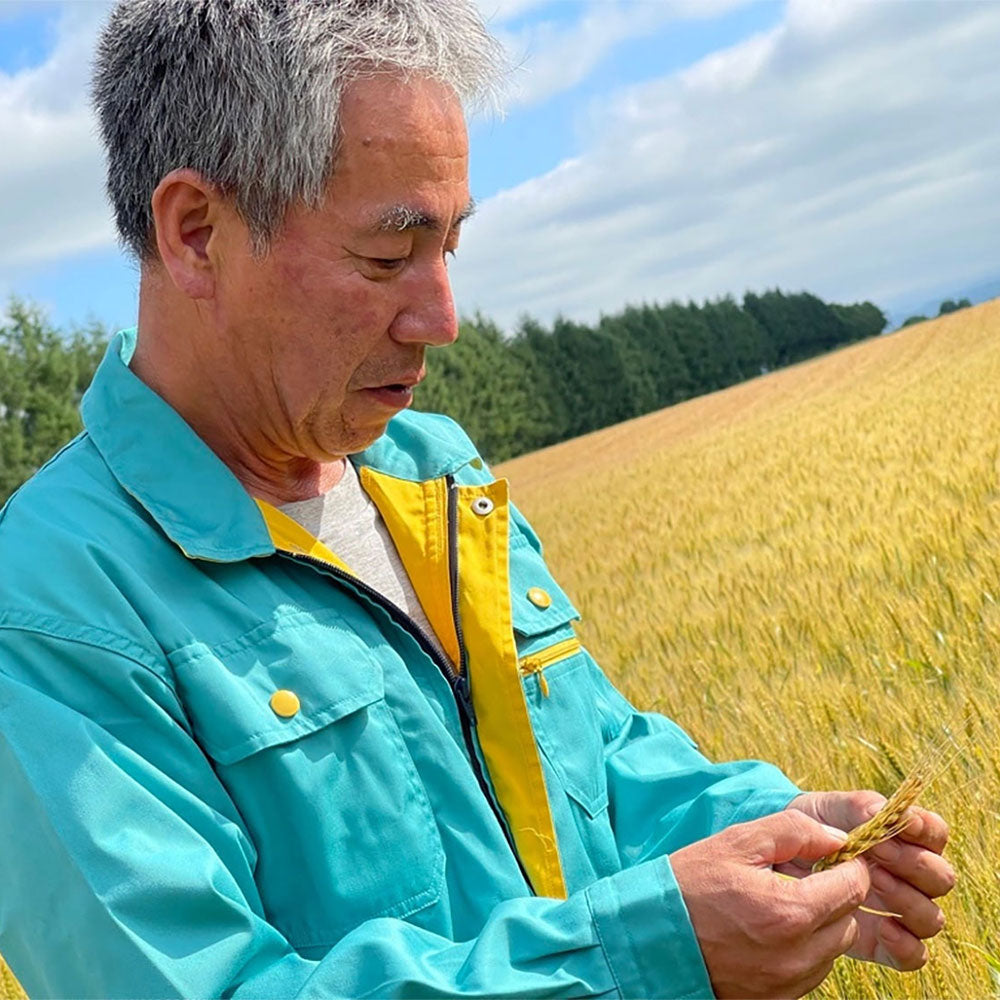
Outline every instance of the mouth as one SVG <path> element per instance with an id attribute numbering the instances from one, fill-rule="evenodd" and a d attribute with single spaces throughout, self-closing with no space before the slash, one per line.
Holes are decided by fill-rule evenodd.
<path id="1" fill-rule="evenodd" d="M 398 381 L 377 386 L 365 388 L 365 393 L 383 405 L 395 409 L 403 409 L 411 404 L 415 387 L 423 380 L 424 372 L 422 371 L 413 375 L 405 376 Z"/>

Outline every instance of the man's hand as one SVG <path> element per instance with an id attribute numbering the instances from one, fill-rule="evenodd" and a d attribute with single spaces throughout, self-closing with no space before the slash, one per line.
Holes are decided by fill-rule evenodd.
<path id="1" fill-rule="evenodd" d="M 827 976 L 835 959 L 853 946 L 859 933 L 855 912 L 870 890 L 867 865 L 857 860 L 797 881 L 780 878 L 771 868 L 794 859 L 817 860 L 842 845 L 845 836 L 824 826 L 801 811 L 789 810 L 736 826 L 670 854 L 673 871 L 684 898 L 717 998 L 798 998 L 816 986 Z"/>
<path id="2" fill-rule="evenodd" d="M 911 807 L 912 820 L 902 833 L 867 853 L 872 889 L 863 904 L 868 908 L 899 914 L 900 919 L 858 912 L 859 938 L 848 954 L 855 958 L 877 962 L 899 970 L 915 970 L 926 964 L 928 953 L 922 939 L 936 935 L 944 925 L 944 915 L 932 900 L 949 892 L 954 886 L 955 872 L 941 856 L 948 837 L 948 826 L 940 816 L 918 807 Z M 805 793 L 793 800 L 787 809 L 801 812 L 820 822 L 847 831 L 869 819 L 885 802 L 885 797 L 871 791 Z M 801 864 L 797 875 L 803 873 Z"/>

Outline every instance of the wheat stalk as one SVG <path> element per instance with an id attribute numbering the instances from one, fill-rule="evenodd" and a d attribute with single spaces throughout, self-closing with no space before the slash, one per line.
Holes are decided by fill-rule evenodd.
<path id="1" fill-rule="evenodd" d="M 911 819 L 908 811 L 931 781 L 948 767 L 959 748 L 947 727 L 942 739 L 930 747 L 877 813 L 864 823 L 853 829 L 842 846 L 823 858 L 815 862 L 812 868 L 813 872 L 823 871 L 859 856 L 876 846 L 896 836 L 905 830 Z"/>

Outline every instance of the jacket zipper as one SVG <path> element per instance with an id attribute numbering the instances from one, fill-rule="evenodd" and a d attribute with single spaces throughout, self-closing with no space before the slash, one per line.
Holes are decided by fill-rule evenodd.
<path id="1" fill-rule="evenodd" d="M 579 652 L 581 648 L 580 639 L 575 637 L 557 643 L 538 652 L 524 657 L 519 662 L 519 669 L 522 675 L 527 676 L 537 672 L 542 695 L 547 698 L 549 694 L 549 687 L 544 674 L 546 668 Z"/>
<path id="2" fill-rule="evenodd" d="M 446 672 L 460 705 L 460 716 L 464 737 L 473 769 L 483 794 L 489 802 L 526 884 L 531 888 L 531 882 L 521 860 L 506 822 L 485 780 L 479 761 L 471 729 L 476 726 L 476 716 L 469 688 L 467 651 L 465 646 L 459 611 L 458 546 L 457 508 L 458 490 L 451 475 L 446 478 L 447 498 L 447 527 L 449 551 L 449 577 L 452 615 L 459 653 L 459 675 L 455 675 L 450 663 L 446 663 Z"/>
<path id="3" fill-rule="evenodd" d="M 421 647 L 437 666 L 447 681 L 455 699 L 467 753 L 477 782 L 497 821 L 529 889 L 531 885 L 505 821 L 484 777 L 472 737 L 472 728 L 475 724 L 475 716 L 465 672 L 467 658 L 457 614 L 458 599 L 455 585 L 457 581 L 456 561 L 452 558 L 450 572 L 452 583 L 452 607 L 459 644 L 461 675 L 457 674 L 449 661 L 439 651 L 422 627 L 396 605 L 359 579 L 322 560 L 304 554 L 280 553 L 293 561 L 307 564 L 355 588 L 387 612 L 394 622 L 415 637 Z M 449 492 L 449 536 L 453 534 L 451 530 L 453 509 L 451 492 Z M 450 537 L 449 544 L 452 556 L 457 552 L 457 540 Z M 449 491 L 453 481 L 448 477 Z"/>

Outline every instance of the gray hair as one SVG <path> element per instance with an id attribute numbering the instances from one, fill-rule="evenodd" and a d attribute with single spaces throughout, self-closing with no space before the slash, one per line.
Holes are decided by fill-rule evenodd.
<path id="1" fill-rule="evenodd" d="M 487 32 L 473 0 L 120 0 L 111 14 L 98 43 L 92 94 L 108 159 L 107 187 L 122 242 L 141 260 L 156 259 L 151 197 L 160 180 L 173 169 L 189 167 L 231 199 L 251 232 L 254 253 L 263 254 L 293 203 L 318 207 L 333 172 L 339 136 L 339 107 L 346 85 L 366 73 L 386 71 L 430 77 L 450 86 L 466 105 L 497 104 L 505 69 L 501 45 Z"/>

